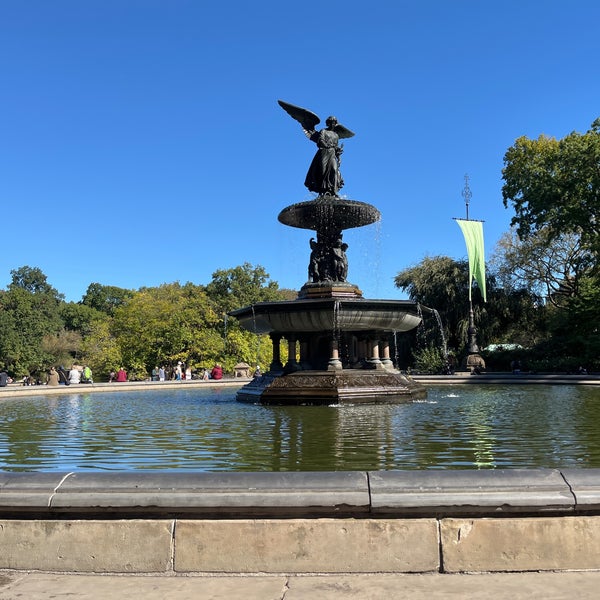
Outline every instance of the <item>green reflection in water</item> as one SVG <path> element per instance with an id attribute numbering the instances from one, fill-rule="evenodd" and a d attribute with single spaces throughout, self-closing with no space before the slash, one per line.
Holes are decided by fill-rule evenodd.
<path id="1" fill-rule="evenodd" d="M 581 386 L 493 386 L 458 385 L 430 387 L 427 400 L 401 405 L 351 405 L 316 407 L 267 407 L 236 403 L 234 389 L 102 393 L 11 399 L 0 401 L 0 469 L 16 471 L 37 470 L 124 470 L 153 469 L 223 471 L 285 471 L 568 467 L 600 467 L 600 437 L 596 428 L 600 420 L 600 388 Z"/>

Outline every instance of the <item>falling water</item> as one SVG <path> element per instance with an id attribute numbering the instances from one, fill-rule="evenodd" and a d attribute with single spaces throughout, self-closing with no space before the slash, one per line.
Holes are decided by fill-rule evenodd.
<path id="1" fill-rule="evenodd" d="M 420 324 L 417 331 L 417 338 L 420 342 L 420 345 L 425 345 L 425 332 L 423 310 L 424 309 L 433 314 L 434 314 L 440 335 L 441 341 L 441 349 L 443 354 L 443 358 L 447 361 L 448 357 L 447 342 L 441 318 L 437 309 L 422 306 L 417 302 L 417 312 L 421 320 Z"/>
<path id="2" fill-rule="evenodd" d="M 339 343 L 340 337 L 339 315 L 340 311 L 340 307 L 341 303 L 339 299 L 334 300 L 333 313 L 333 335 L 335 340 Z"/>
<path id="3" fill-rule="evenodd" d="M 439 329 L 442 342 L 442 346 L 443 356 L 446 361 L 448 358 L 447 343 L 441 318 L 437 309 L 431 309 L 431 310 L 435 316 Z"/>
<path id="4" fill-rule="evenodd" d="M 255 335 L 256 341 L 256 356 L 255 365 L 260 365 L 260 336 L 257 332 L 256 320 L 256 316 L 255 312 L 254 305 L 251 306 L 252 313 L 253 331 Z"/>
<path id="5" fill-rule="evenodd" d="M 421 305 L 418 302 L 416 305 L 417 313 L 420 319 L 420 322 L 417 328 L 416 336 L 417 342 L 418 347 L 422 348 L 426 346 L 426 341 L 424 321 L 424 317 Z"/>

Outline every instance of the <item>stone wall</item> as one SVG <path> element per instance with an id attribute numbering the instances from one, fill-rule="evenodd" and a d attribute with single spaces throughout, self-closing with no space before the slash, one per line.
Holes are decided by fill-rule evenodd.
<path id="1" fill-rule="evenodd" d="M 600 470 L 559 470 L 423 471 L 306 473 L 0 473 L 0 569 L 108 573 L 379 573 L 468 572 L 600 569 Z"/>

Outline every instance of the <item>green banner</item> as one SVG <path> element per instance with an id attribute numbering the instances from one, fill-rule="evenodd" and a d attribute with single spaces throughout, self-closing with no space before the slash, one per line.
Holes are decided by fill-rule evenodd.
<path id="1" fill-rule="evenodd" d="M 474 278 L 481 291 L 484 302 L 486 302 L 485 260 L 483 230 L 483 225 L 481 221 L 455 219 L 463 232 L 467 248 L 469 263 L 469 301 L 472 297 L 472 282 Z"/>

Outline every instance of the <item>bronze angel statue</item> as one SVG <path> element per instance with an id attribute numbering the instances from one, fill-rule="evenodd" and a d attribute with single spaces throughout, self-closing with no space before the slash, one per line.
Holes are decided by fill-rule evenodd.
<path id="1" fill-rule="evenodd" d="M 279 105 L 291 116 L 300 123 L 305 134 L 309 139 L 317 144 L 318 149 L 308 170 L 305 181 L 305 185 L 308 189 L 321 195 L 328 195 L 337 196 L 344 183 L 339 169 L 343 147 L 338 145 L 340 139 L 350 138 L 356 134 L 340 124 L 334 116 L 329 116 L 326 120 L 326 128 L 317 131 L 315 127 L 320 123 L 320 119 L 317 115 L 306 109 L 278 100 Z"/>

